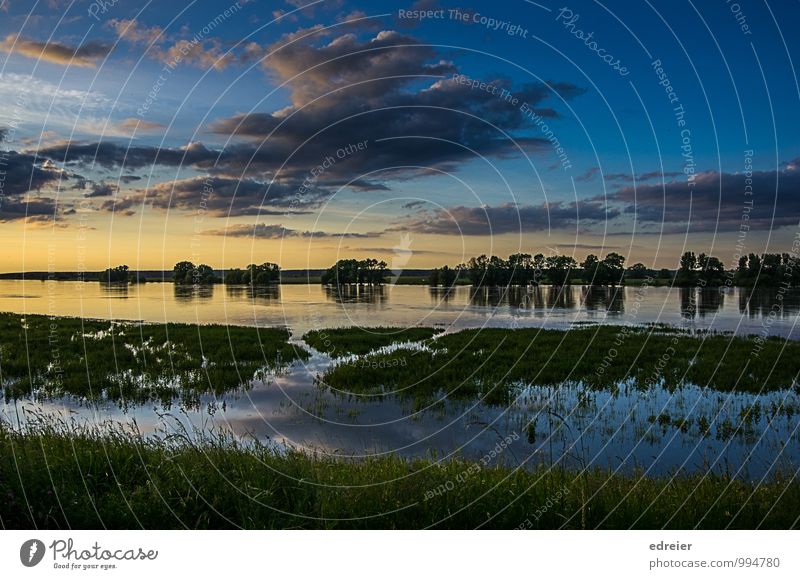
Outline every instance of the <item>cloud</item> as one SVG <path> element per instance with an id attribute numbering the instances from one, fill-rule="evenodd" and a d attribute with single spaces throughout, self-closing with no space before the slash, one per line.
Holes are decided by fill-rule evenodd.
<path id="1" fill-rule="evenodd" d="M 62 180 L 70 179 L 70 175 L 48 162 L 31 155 L 14 151 L 0 151 L 0 192 L 0 221 L 5 222 L 39 216 L 55 216 L 57 209 L 57 204 L 55 200 L 49 197 L 33 194 L 48 186 L 56 185 Z"/>
<path id="2" fill-rule="evenodd" d="M 222 42 L 216 38 L 204 38 L 198 35 L 190 39 L 184 38 L 175 39 L 167 35 L 163 29 L 157 26 L 149 27 L 142 24 L 135 19 L 112 19 L 106 25 L 115 31 L 120 39 L 138 45 L 147 45 L 146 55 L 150 58 L 174 66 L 181 64 L 191 64 L 204 69 L 211 68 L 222 70 L 231 64 L 238 62 L 239 58 L 231 51 L 223 50 Z M 215 19 L 212 25 L 215 29 L 219 23 Z M 210 22 L 206 27 L 212 27 Z"/>
<path id="3" fill-rule="evenodd" d="M 105 197 L 113 196 L 118 190 L 117 186 L 104 182 L 96 182 L 92 184 L 91 191 L 84 196 L 88 198 Z"/>
<path id="4" fill-rule="evenodd" d="M 383 180 L 412 178 L 426 173 L 426 167 L 450 172 L 479 155 L 496 158 L 518 157 L 522 152 L 545 152 L 549 145 L 544 139 L 527 136 L 532 127 L 520 108 L 487 91 L 475 90 L 453 77 L 458 70 L 452 62 L 440 58 L 432 47 L 422 45 L 415 38 L 393 31 L 383 31 L 363 41 L 354 33 L 344 34 L 322 44 L 316 34 L 305 38 L 297 32 L 290 43 L 285 37 L 269 49 L 275 52 L 262 65 L 277 83 L 288 83 L 292 105 L 276 111 L 241 114 L 212 123 L 211 130 L 221 135 L 241 137 L 255 143 L 256 151 L 248 167 L 277 171 L 285 161 L 278 178 L 303 178 L 311 168 L 351 143 L 366 142 L 368 151 L 348 156 L 328 169 L 324 178 L 346 180 L 371 172 L 378 172 Z M 509 91 L 540 114 L 557 117 L 556 111 L 543 103 L 578 96 L 583 90 L 569 83 L 513 85 L 508 78 L 495 78 L 492 84 Z M 266 151 L 257 149 L 262 143 Z"/>
<path id="5" fill-rule="evenodd" d="M 599 167 L 590 167 L 579 176 L 575 177 L 575 181 L 587 182 L 593 179 L 600 171 Z"/>
<path id="6" fill-rule="evenodd" d="M 219 155 L 218 151 L 211 150 L 199 143 L 191 143 L 185 147 L 171 148 L 163 148 L 151 146 L 123 146 L 110 141 L 95 143 L 68 142 L 40 149 L 38 154 L 58 162 L 91 167 L 97 165 L 107 168 L 124 167 L 130 169 L 139 169 L 156 165 L 173 166 L 212 166 Z"/>
<path id="7" fill-rule="evenodd" d="M 163 129 L 165 125 L 155 122 L 153 122 L 135 118 L 127 118 L 116 124 L 120 129 L 131 132 L 136 131 L 149 131 Z"/>
<path id="8" fill-rule="evenodd" d="M 322 195 L 310 190 L 301 196 L 296 189 L 285 184 L 264 182 L 250 179 L 241 179 L 223 176 L 206 175 L 159 183 L 151 187 L 134 190 L 124 198 L 105 202 L 100 206 L 100 210 L 112 212 L 122 210 L 132 212 L 136 208 L 142 205 L 164 210 L 177 210 L 196 213 L 201 212 L 214 217 L 268 215 L 296 215 L 309 213 L 307 208 L 317 206 Z M 99 194 L 89 194 L 93 197 L 103 196 Z"/>
<path id="9" fill-rule="evenodd" d="M 119 38 L 133 43 L 153 44 L 162 37 L 164 33 L 163 29 L 157 26 L 153 27 L 142 26 L 136 19 L 111 19 L 105 25 L 114 30 L 117 34 Z"/>
<path id="10" fill-rule="evenodd" d="M 74 47 L 55 42 L 44 43 L 22 37 L 11 33 L 4 40 L 0 41 L 0 51 L 18 54 L 30 58 L 40 59 L 49 62 L 66 66 L 70 65 L 81 67 L 95 67 L 98 60 L 107 56 L 112 49 L 111 45 L 96 41 L 89 42 L 79 47 Z"/>
<path id="11" fill-rule="evenodd" d="M 270 239 L 274 240 L 289 237 L 316 238 L 328 238 L 355 239 L 379 237 L 383 232 L 373 232 L 359 233 L 355 232 L 335 233 L 320 231 L 304 231 L 287 228 L 279 224 L 258 224 L 254 225 L 240 224 L 221 229 L 205 231 L 204 235 L 239 237 L 247 238 Z"/>
<path id="12" fill-rule="evenodd" d="M 743 224 L 751 230 L 767 231 L 786 226 L 797 226 L 800 213 L 800 173 L 796 160 L 776 170 L 753 171 L 751 177 L 738 173 L 703 172 L 696 175 L 693 187 L 689 187 L 686 176 L 663 184 L 659 183 L 622 187 L 608 196 L 608 202 L 618 207 L 624 214 L 655 231 L 661 231 L 662 223 L 666 233 L 679 233 L 687 231 L 687 224 L 691 223 L 690 231 L 738 231 Z M 746 194 L 747 178 L 752 178 L 751 196 Z"/>
<path id="13" fill-rule="evenodd" d="M 634 179 L 637 181 L 645 181 L 655 179 L 662 180 L 681 176 L 683 173 L 679 171 L 652 171 L 641 174 Z M 608 173 L 604 175 L 604 181 L 612 181 L 633 182 L 634 178 L 631 174 L 623 173 Z"/>
<path id="14" fill-rule="evenodd" d="M 471 207 L 459 206 L 436 210 L 417 217 L 411 218 L 391 228 L 392 231 L 408 231 L 422 234 L 461 235 L 471 236 L 544 231 L 555 229 L 575 228 L 579 226 L 592 225 L 618 217 L 620 213 L 619 209 L 608 208 L 600 201 L 544 203 L 539 205 L 519 205 L 508 203 L 497 206 Z"/>
<path id="15" fill-rule="evenodd" d="M 45 147 L 38 153 L 70 167 L 98 167 L 131 171 L 156 166 L 183 167 L 206 173 L 218 180 L 208 209 L 216 214 L 256 215 L 259 211 L 291 206 L 301 210 L 322 202 L 344 186 L 355 192 L 390 191 L 392 181 L 407 180 L 444 171 L 451 172 L 481 155 L 493 159 L 518 157 L 521 153 L 546 153 L 552 150 L 547 140 L 530 136 L 533 126 L 517 107 L 485 90 L 475 90 L 455 77 L 456 66 L 413 37 L 389 30 L 359 38 L 357 25 L 341 24 L 355 31 L 330 38 L 336 31 L 315 32 L 317 28 L 296 31 L 267 48 L 275 52 L 261 64 L 279 82 L 288 82 L 292 105 L 277 111 L 241 114 L 215 121 L 210 128 L 214 133 L 234 138 L 231 144 L 218 150 L 197 142 L 181 147 L 75 142 Z M 583 89 L 568 83 L 514 85 L 509 78 L 493 78 L 492 85 L 509 91 L 543 116 L 558 116 L 550 104 L 582 94 Z M 139 194 L 152 206 L 196 210 L 204 177 L 161 184 Z M 133 38 L 152 38 L 152 31 L 140 32 L 137 24 Z M 131 35 L 129 21 L 123 31 Z M 123 122 L 129 130 L 134 123 Z"/>

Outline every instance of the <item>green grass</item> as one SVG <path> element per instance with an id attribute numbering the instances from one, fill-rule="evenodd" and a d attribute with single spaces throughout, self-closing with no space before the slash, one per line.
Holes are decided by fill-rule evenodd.
<path id="1" fill-rule="evenodd" d="M 316 330 L 310 331 L 303 336 L 306 343 L 312 347 L 333 357 L 340 357 L 350 355 L 363 355 L 377 349 L 397 343 L 416 342 L 428 339 L 442 330 L 431 328 L 370 327 L 353 327 Z"/>
<path id="2" fill-rule="evenodd" d="M 289 331 L 281 328 L 262 329 L 236 326 L 116 322 L 2 313 L 0 317 L 0 379 L 6 399 L 34 394 L 40 397 L 70 395 L 92 399 L 104 398 L 137 402 L 156 399 L 167 403 L 177 396 L 189 401 L 206 392 L 220 393 L 246 385 L 264 370 L 279 368 L 299 358 L 306 358 L 308 353 L 288 343 Z"/>
<path id="3" fill-rule="evenodd" d="M 800 370 L 800 342 L 771 338 L 759 345 L 753 338 L 736 338 L 726 335 L 695 336 L 628 326 L 590 326 L 568 331 L 533 329 L 475 329 L 444 335 L 428 342 L 429 349 L 412 351 L 400 349 L 392 353 L 367 356 L 361 365 L 335 365 L 323 375 L 322 382 L 340 392 L 376 394 L 387 390 L 402 396 L 427 400 L 436 395 L 447 393 L 449 397 L 483 397 L 487 403 L 507 404 L 519 383 L 556 387 L 565 382 L 577 383 L 592 389 L 613 389 L 624 383 L 643 390 L 657 385 L 673 390 L 689 383 L 722 391 L 764 392 L 797 387 L 796 381 Z M 413 356 L 414 364 L 388 365 L 388 357 Z"/>
<path id="4" fill-rule="evenodd" d="M 353 462 L 320 458 L 293 452 L 280 454 L 261 446 L 247 447 L 223 437 L 192 444 L 183 438 L 146 439 L 117 427 L 101 432 L 62 423 L 33 423 L 24 434 L 0 424 L 0 525 L 7 529 L 254 528 L 475 528 L 663 528 L 795 528 L 800 507 L 800 485 L 790 480 L 779 479 L 758 485 L 717 476 L 679 476 L 671 480 L 612 474 L 601 469 L 582 472 L 539 468 L 529 471 L 504 467 L 481 468 L 479 464 L 456 460 L 439 465 L 425 460 L 408 461 L 392 456 Z"/>

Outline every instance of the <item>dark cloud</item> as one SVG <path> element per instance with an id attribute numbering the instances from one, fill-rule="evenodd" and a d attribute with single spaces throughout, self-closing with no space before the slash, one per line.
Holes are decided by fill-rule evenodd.
<path id="1" fill-rule="evenodd" d="M 37 155 L 70 165 L 81 165 L 89 168 L 93 167 L 139 169 L 155 165 L 211 167 L 220 153 L 209 149 L 200 143 L 192 143 L 185 147 L 175 148 L 162 148 L 150 146 L 125 146 L 107 141 L 98 143 L 79 143 L 73 142 L 61 143 L 40 149 Z"/>
<path id="2" fill-rule="evenodd" d="M 90 192 L 86 193 L 85 197 L 91 198 L 102 197 L 106 197 L 113 196 L 117 192 L 118 188 L 114 185 L 103 182 L 94 182 L 91 187 Z"/>
<path id="3" fill-rule="evenodd" d="M 262 63 L 277 82 L 288 84 L 293 106 L 270 113 L 243 114 L 214 122 L 211 129 L 219 134 L 240 136 L 264 145 L 265 151 L 258 150 L 250 159 L 254 167 L 276 169 L 286 162 L 278 177 L 300 178 L 317 164 L 352 143 L 366 142 L 368 148 L 332 165 L 324 177 L 347 180 L 364 173 L 379 171 L 384 180 L 419 176 L 421 166 L 450 171 L 479 154 L 490 157 L 518 156 L 522 151 L 545 151 L 545 140 L 520 135 L 532 127 L 519 108 L 485 90 L 477 90 L 455 79 L 456 66 L 438 56 L 433 48 L 421 45 L 415 38 L 392 31 L 384 31 L 364 41 L 355 34 L 345 34 L 319 46 L 314 35 L 287 43 L 285 38 L 269 48 L 275 52 Z M 509 91 L 543 116 L 558 116 L 554 108 L 541 106 L 544 101 L 575 97 L 584 90 L 568 83 L 540 84 L 531 83 L 515 86 L 506 78 L 494 78 L 491 85 Z M 222 164 L 234 161 L 231 155 L 223 155 Z"/>
<path id="4" fill-rule="evenodd" d="M 143 202 L 142 197 L 132 196 L 127 196 L 121 198 L 117 197 L 103 201 L 99 208 L 102 211 L 130 216 L 135 214 L 135 210 L 141 206 Z"/>
<path id="5" fill-rule="evenodd" d="M 638 178 L 638 180 L 642 181 L 654 179 L 659 179 L 659 180 L 678 177 L 684 174 L 679 171 L 668 171 L 664 172 L 660 171 L 651 171 L 653 172 L 642 173 Z"/>
<path id="6" fill-rule="evenodd" d="M 662 225 L 666 233 L 685 232 L 690 222 L 689 232 L 710 231 L 738 231 L 743 224 L 751 230 L 769 231 L 784 226 L 797 226 L 800 212 L 800 170 L 797 159 L 776 171 L 752 171 L 752 195 L 746 195 L 746 176 L 741 173 L 704 172 L 696 175 L 693 188 L 689 186 L 686 176 L 663 184 L 659 183 L 622 187 L 608 196 L 607 200 L 631 218 L 655 231 L 661 231 Z M 598 197 L 594 200 L 598 202 L 602 199 Z M 752 202 L 752 207 L 746 204 Z"/>
<path id="7" fill-rule="evenodd" d="M 56 201 L 51 198 L 34 194 L 45 187 L 57 185 L 62 180 L 68 180 L 71 176 L 48 161 L 43 161 L 30 154 L 13 151 L 0 151 L 0 217 L 0 221 L 8 221 L 39 216 L 55 215 L 57 208 Z"/>
<path id="8" fill-rule="evenodd" d="M 601 201 L 568 202 L 521 206 L 510 203 L 497 206 L 471 207 L 459 206 L 433 211 L 419 217 L 414 217 L 390 229 L 392 230 L 429 234 L 458 235 L 499 235 L 509 233 L 544 231 L 590 225 L 613 219 L 620 215 L 620 210 L 607 208 Z"/>
<path id="9" fill-rule="evenodd" d="M 284 215 L 308 213 L 308 208 L 316 206 L 328 193 L 311 189 L 301 194 L 297 189 L 285 184 L 265 182 L 221 176 L 207 175 L 159 183 L 151 187 L 132 191 L 130 195 L 121 199 L 105 201 L 99 208 L 105 211 L 119 211 L 132 212 L 136 208 L 143 205 L 166 210 L 178 210 L 196 213 L 200 212 L 216 217 L 256 215 Z"/>
<path id="10" fill-rule="evenodd" d="M 31 58 L 42 60 L 56 64 L 84 67 L 95 67 L 98 60 L 102 59 L 110 53 L 112 46 L 101 42 L 89 42 L 78 47 L 74 47 L 55 42 L 39 42 L 12 34 L 0 41 L 0 51 L 18 54 Z"/>
<path id="11" fill-rule="evenodd" d="M 268 239 L 281 239 L 287 237 L 318 238 L 331 238 L 352 239 L 371 238 L 378 237 L 383 233 L 379 232 L 355 233 L 356 232 L 337 233 L 333 233 L 322 231 L 304 231 L 287 228 L 279 224 L 264 224 L 250 225 L 243 224 L 230 226 L 224 229 L 206 231 L 205 235 Z"/>
<path id="12" fill-rule="evenodd" d="M 587 182 L 593 179 L 600 171 L 599 167 L 590 167 L 579 176 L 575 177 L 575 181 Z"/>
<path id="13" fill-rule="evenodd" d="M 217 134 L 239 137 L 219 151 L 197 142 L 181 147 L 158 147 L 107 142 L 58 144 L 40 149 L 39 154 L 70 167 L 98 167 L 133 171 L 154 166 L 189 167 L 218 179 L 209 210 L 215 214 L 253 215 L 263 208 L 314 205 L 343 187 L 362 192 L 389 191 L 392 181 L 416 178 L 437 171 L 454 171 L 478 155 L 494 158 L 512 158 L 524 152 L 550 151 L 549 143 L 545 139 L 527 136 L 532 125 L 519 108 L 487 91 L 472 89 L 452 76 L 458 71 L 453 63 L 439 57 L 434 48 L 422 45 L 413 37 L 388 30 L 362 40 L 356 33 L 364 29 L 345 21 L 332 31 L 315 27 L 297 31 L 266 48 L 274 53 L 262 61 L 262 67 L 290 90 L 292 106 L 277 111 L 239 115 L 214 122 L 210 128 Z M 567 83 L 513 85 L 509 79 L 495 78 L 492 85 L 509 91 L 545 117 L 558 115 L 546 102 L 581 95 L 582 89 Z M 199 201 L 203 178 L 161 184 L 141 193 L 145 202 L 156 206 L 195 210 Z M 112 26 L 134 41 L 143 42 L 157 38 L 157 30 L 146 29 L 131 21 L 118 21 Z M 356 32 L 343 34 L 341 27 Z"/>
<path id="14" fill-rule="evenodd" d="M 683 173 L 679 171 L 651 171 L 639 175 L 635 180 L 638 181 L 645 181 L 655 179 L 664 180 L 681 176 Z M 631 174 L 623 173 L 608 173 L 604 175 L 604 180 L 609 181 L 633 182 L 634 178 Z"/>

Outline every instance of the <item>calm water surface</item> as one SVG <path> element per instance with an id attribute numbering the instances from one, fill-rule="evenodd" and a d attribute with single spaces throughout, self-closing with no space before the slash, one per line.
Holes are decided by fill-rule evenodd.
<path id="1" fill-rule="evenodd" d="M 321 387 L 313 381 L 333 361 L 314 350 L 312 358 L 251 387 L 219 397 L 205 395 L 198 406 L 144 406 L 121 408 L 115 403 L 93 403 L 67 398 L 54 401 L 19 400 L 1 405 L 0 414 L 11 422 L 23 421 L 29 412 L 55 413 L 82 421 L 99 422 L 110 419 L 136 423 L 142 431 L 185 429 L 192 431 L 226 430 L 242 436 L 339 456 L 360 456 L 394 452 L 407 456 L 446 457 L 454 455 L 481 459 L 506 435 L 518 438 L 493 461 L 508 464 L 559 463 L 575 468 L 593 465 L 654 474 L 712 470 L 755 479 L 781 472 L 795 474 L 800 464 L 800 448 L 797 435 L 800 398 L 794 390 L 758 396 L 707 391 L 691 386 L 672 393 L 657 388 L 642 394 L 620 385 L 619 391 L 587 394 L 577 385 L 549 388 L 521 384 L 516 402 L 506 409 L 446 400 L 421 409 L 395 399 L 344 398 Z M 95 318 L 289 327 L 296 342 L 307 330 L 338 326 L 417 325 L 437 326 L 450 330 L 473 327 L 568 327 L 576 323 L 644 324 L 661 323 L 688 329 L 771 335 L 799 339 L 800 292 L 652 288 L 642 289 L 543 288 L 505 292 L 460 287 L 448 292 L 415 285 L 333 290 L 316 285 L 286 285 L 255 292 L 245 287 L 177 288 L 171 284 L 153 283 L 123 288 L 76 282 L 0 281 L 0 311 Z"/>
<path id="2" fill-rule="evenodd" d="M 339 291 L 317 285 L 287 285 L 255 290 L 244 287 L 215 286 L 203 288 L 184 288 L 168 283 L 150 283 L 137 286 L 105 286 L 98 283 L 19 281 L 0 280 L 0 311 L 20 312 L 111 319 L 212 323 L 267 326 L 286 325 L 298 337 L 308 330 L 321 327 L 395 325 L 432 325 L 455 329 L 486 326 L 521 326 L 566 327 L 576 322 L 644 324 L 663 323 L 686 328 L 734 332 L 741 335 L 765 333 L 798 339 L 797 321 L 800 310 L 800 290 L 789 290 L 783 293 L 772 290 L 751 292 L 742 289 L 708 290 L 656 287 L 637 289 L 631 287 L 614 289 L 576 286 L 563 289 L 549 287 L 511 291 L 483 290 L 461 287 L 449 292 L 421 286 L 352 287 Z"/>

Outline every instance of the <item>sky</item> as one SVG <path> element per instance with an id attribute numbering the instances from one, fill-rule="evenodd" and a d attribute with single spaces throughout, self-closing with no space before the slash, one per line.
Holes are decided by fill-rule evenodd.
<path id="1" fill-rule="evenodd" d="M 0 271 L 92 271 L 125 263 L 134 269 L 169 269 L 182 259 L 226 269 L 270 260 L 287 269 L 327 267 L 338 259 L 376 257 L 398 269 L 455 265 L 477 254 L 564 253 L 577 258 L 614 251 L 651 267 L 675 267 L 683 250 L 711 253 L 733 268 L 740 253 L 793 252 L 800 248 L 800 89 L 795 68 L 800 40 L 787 26 L 800 18 L 800 2 L 644 0 L 640 2 L 464 1 L 237 0 L 166 2 L 122 0 L 0 0 L 0 243 Z"/>

